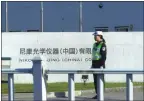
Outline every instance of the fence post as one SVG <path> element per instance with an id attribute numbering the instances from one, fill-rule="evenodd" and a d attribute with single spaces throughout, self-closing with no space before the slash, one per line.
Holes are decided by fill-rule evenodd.
<path id="1" fill-rule="evenodd" d="M 74 101 L 75 99 L 75 87 L 74 78 L 74 74 L 73 73 L 69 73 L 68 76 L 68 88 L 69 86 L 68 93 L 68 97 L 69 101 Z"/>
<path id="2" fill-rule="evenodd" d="M 126 101 L 133 101 L 133 79 L 132 74 L 126 74 L 126 86 L 127 84 L 126 93 Z"/>
<path id="3" fill-rule="evenodd" d="M 97 78 L 98 88 L 98 93 L 97 91 L 98 95 L 97 93 L 98 101 L 104 101 L 104 74 L 97 74 Z"/>
<path id="4" fill-rule="evenodd" d="M 14 79 L 13 75 L 15 74 L 11 73 L 9 74 L 8 75 L 8 101 L 14 101 Z"/>
<path id="5" fill-rule="evenodd" d="M 41 58 L 40 57 L 36 57 L 32 60 L 33 64 L 32 68 L 33 72 L 33 76 L 34 90 L 34 101 L 46 101 L 47 99 L 47 94 L 45 82 L 43 72 L 43 68 L 41 64 Z"/>

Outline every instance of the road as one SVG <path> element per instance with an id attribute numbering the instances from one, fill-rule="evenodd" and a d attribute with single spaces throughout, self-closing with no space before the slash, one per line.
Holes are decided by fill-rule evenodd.
<path id="1" fill-rule="evenodd" d="M 119 91 L 115 92 L 117 91 L 113 92 L 115 91 L 111 92 L 105 92 L 104 94 L 105 98 L 104 96 L 105 101 L 122 101 L 126 100 L 126 92 L 125 90 L 123 91 Z M 24 101 L 33 100 L 33 94 L 24 93 L 22 94 L 15 94 L 15 100 L 19 100 Z M 97 101 L 94 99 L 90 99 L 96 94 L 92 93 L 91 94 L 89 93 L 81 96 L 76 96 L 76 100 L 83 101 Z M 144 94 L 142 90 L 138 89 L 134 89 L 134 100 L 144 101 Z M 67 101 L 68 99 L 67 97 L 63 98 L 65 97 L 59 98 L 49 98 L 48 96 L 48 101 Z M 2 95 L 2 101 L 7 100 L 8 100 L 8 95 L 6 94 L 7 95 Z"/>

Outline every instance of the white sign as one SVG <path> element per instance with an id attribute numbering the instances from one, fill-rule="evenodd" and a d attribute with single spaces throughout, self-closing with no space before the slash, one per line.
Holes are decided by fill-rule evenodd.
<path id="1" fill-rule="evenodd" d="M 45 57 L 48 67 L 52 69 L 74 69 L 75 67 L 80 68 L 86 68 L 90 67 L 91 63 L 91 54 L 92 50 L 93 38 L 92 33 L 4 33 L 3 36 L 2 40 L 3 46 L 2 50 L 3 50 L 2 56 L 7 56 L 12 57 L 12 67 L 14 67 L 14 68 L 19 66 L 22 67 L 29 67 L 33 64 L 31 64 L 31 60 L 35 55 L 39 55 Z"/>
<path id="2" fill-rule="evenodd" d="M 35 55 L 39 55 L 45 58 L 45 63 L 47 64 L 45 68 L 54 69 L 89 69 L 91 66 L 91 58 L 92 46 L 94 42 L 93 32 L 43 32 L 45 33 L 37 32 L 17 32 L 15 33 L 12 32 L 8 33 L 2 33 L 2 56 L 5 57 L 12 57 L 11 68 L 28 68 L 32 67 L 32 63 L 31 60 Z M 143 66 L 143 32 L 112 32 L 108 32 L 103 34 L 106 41 L 107 49 L 107 53 L 106 68 L 117 68 L 126 69 L 130 68 L 133 69 L 138 68 L 142 68 Z M 67 81 L 67 76 L 62 75 L 61 74 L 60 79 L 54 79 L 56 78 L 58 74 L 56 75 L 50 75 L 48 79 L 52 82 L 63 81 Z M 24 82 L 27 80 L 31 82 L 32 81 L 32 77 L 28 76 L 23 75 L 19 76 L 16 76 L 18 82 L 19 81 Z M 75 81 L 81 81 L 81 77 L 77 77 Z M 111 77 L 110 80 L 114 80 Z M 21 78 L 26 78 L 22 80 Z"/>

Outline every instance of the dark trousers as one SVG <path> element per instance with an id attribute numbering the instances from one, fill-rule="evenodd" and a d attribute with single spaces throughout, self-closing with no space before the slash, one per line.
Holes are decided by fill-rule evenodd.
<path id="1" fill-rule="evenodd" d="M 98 90 L 98 84 L 97 79 L 98 81 L 97 76 L 97 74 L 93 74 L 94 84 L 94 86 L 96 94 L 97 94 Z M 104 87 L 105 90 L 105 78 L 103 73 L 103 75 Z M 98 66 L 100 69 L 100 65 L 99 67 L 98 65 L 96 69 L 98 69 Z M 105 68 L 105 65 L 102 67 Z"/>
<path id="2" fill-rule="evenodd" d="M 97 74 L 93 74 L 93 78 L 94 78 L 94 88 L 95 88 L 95 91 L 97 95 L 97 92 L 98 92 L 98 82 L 97 81 L 98 79 L 97 79 Z M 104 89 L 105 89 L 105 79 L 104 76 L 103 76 L 103 81 L 104 81 Z M 103 75 L 105 75 L 103 74 Z"/>

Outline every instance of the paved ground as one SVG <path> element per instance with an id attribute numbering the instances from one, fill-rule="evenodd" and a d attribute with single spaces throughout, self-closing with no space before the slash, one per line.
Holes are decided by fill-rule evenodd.
<path id="1" fill-rule="evenodd" d="M 117 91 L 107 92 L 104 93 L 105 97 L 105 101 L 122 101 L 126 100 L 126 95 L 125 97 L 126 92 L 125 90 L 123 91 L 119 91 L 115 92 Z M 31 92 L 30 94 L 26 93 L 23 93 L 19 94 L 15 94 L 15 100 L 26 101 L 34 100 L 33 99 L 33 95 Z M 76 100 L 85 101 L 96 101 L 95 99 L 91 99 L 94 95 L 94 93 L 87 93 L 87 94 L 85 93 L 84 95 L 80 96 L 76 96 Z M 134 100 L 144 101 L 144 95 L 143 90 L 138 89 L 134 89 Z M 65 97 L 56 98 L 52 98 L 48 97 L 48 101 L 67 101 L 68 99 L 67 97 L 63 98 Z M 8 96 L 6 95 L 2 95 L 2 101 L 7 100 L 8 100 Z"/>

